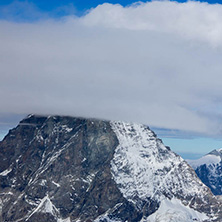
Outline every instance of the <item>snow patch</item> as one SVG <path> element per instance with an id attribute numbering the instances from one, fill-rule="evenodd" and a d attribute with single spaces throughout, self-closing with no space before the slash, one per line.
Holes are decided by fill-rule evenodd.
<path id="1" fill-rule="evenodd" d="M 180 200 L 174 198 L 170 200 L 168 199 L 163 200 L 158 210 L 147 218 L 146 220 L 142 218 L 141 222 L 191 222 L 195 221 L 200 222 L 209 219 L 204 213 L 200 213 L 182 204 Z"/>
<path id="2" fill-rule="evenodd" d="M 193 169 L 197 169 L 200 166 L 206 164 L 207 166 L 210 165 L 214 164 L 215 165 L 219 164 L 221 161 L 221 160 L 220 156 L 212 155 L 213 154 L 210 154 L 206 155 L 200 158 L 201 159 L 193 160 L 187 160 L 187 162 L 191 165 Z"/>
<path id="3" fill-rule="evenodd" d="M 51 201 L 48 195 L 47 195 L 42 199 L 41 199 L 39 204 L 38 205 L 31 213 L 26 220 L 27 222 L 35 213 L 40 212 L 45 213 L 49 213 L 53 215 L 56 218 L 57 222 L 71 222 L 71 221 L 70 217 L 69 217 L 65 219 L 60 218 L 58 217 L 59 213 L 58 209 L 57 209 Z"/>
<path id="4" fill-rule="evenodd" d="M 47 182 L 47 180 L 43 179 L 40 181 L 40 185 L 43 186 L 45 186 Z"/>
<path id="5" fill-rule="evenodd" d="M 49 213 L 53 215 L 54 216 L 56 216 L 58 212 L 57 208 L 54 206 L 48 196 L 47 194 L 43 199 L 41 199 L 39 204 L 38 205 L 32 212 L 28 217 L 26 220 L 27 222 L 32 216 L 33 215 L 38 212 Z"/>
<path id="6" fill-rule="evenodd" d="M 60 187 L 60 184 L 57 183 L 53 181 L 52 182 L 55 186 Z"/>
<path id="7" fill-rule="evenodd" d="M 120 220 L 110 219 L 108 216 L 104 215 L 105 216 L 100 216 L 93 221 L 96 222 L 105 221 L 108 222 L 123 222 Z"/>
<path id="8" fill-rule="evenodd" d="M 0 173 L 0 176 L 7 176 L 12 170 L 12 168 L 8 168 L 10 169 L 7 169 Z"/>
<path id="9" fill-rule="evenodd" d="M 63 128 L 61 129 L 67 132 L 70 132 L 74 129 L 72 128 L 71 128 L 66 125 L 62 125 L 61 127 Z"/>
<path id="10" fill-rule="evenodd" d="M 10 191 L 8 192 L 4 192 L 0 193 L 0 195 L 15 195 Z"/>
<path id="11" fill-rule="evenodd" d="M 120 207 L 122 206 L 122 203 L 117 203 L 113 208 L 109 209 L 103 214 L 97 217 L 94 221 L 95 222 L 105 221 L 108 222 L 122 222 L 121 220 L 112 218 L 113 219 L 110 219 L 109 214 L 111 214 L 115 211 Z"/>
<path id="12" fill-rule="evenodd" d="M 69 216 L 68 218 L 64 219 L 57 219 L 57 222 L 71 222 L 71 220 Z"/>
<path id="13" fill-rule="evenodd" d="M 82 161 L 81 160 L 82 163 L 86 161 L 87 159 L 84 157 Z"/>

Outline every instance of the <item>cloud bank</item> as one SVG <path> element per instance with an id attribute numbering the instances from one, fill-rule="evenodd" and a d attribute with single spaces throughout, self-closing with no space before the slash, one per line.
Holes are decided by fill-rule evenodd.
<path id="1" fill-rule="evenodd" d="M 221 85 L 222 79 L 221 73 L 222 69 L 222 6 L 218 4 L 210 5 L 206 3 L 194 2 L 181 3 L 164 1 L 139 3 L 126 7 L 118 5 L 106 4 L 100 5 L 83 16 L 78 18 L 71 15 L 56 20 L 46 19 L 36 22 L 12 22 L 4 20 L 0 20 L 0 68 L 0 82 L 1 112 L 20 114 L 27 113 L 58 114 L 140 122 L 156 127 L 193 131 L 197 133 L 216 135 L 221 134 L 222 89 Z"/>

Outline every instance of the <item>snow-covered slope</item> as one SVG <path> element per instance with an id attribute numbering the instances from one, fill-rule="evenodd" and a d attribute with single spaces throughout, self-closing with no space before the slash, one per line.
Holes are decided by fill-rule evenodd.
<path id="1" fill-rule="evenodd" d="M 201 202 L 201 206 L 210 207 L 205 205 L 207 201 L 207 196 L 209 196 L 209 189 L 199 180 L 194 172 L 186 162 L 179 156 L 164 146 L 161 140 L 157 138 L 155 134 L 144 125 L 119 122 L 111 122 L 112 128 L 116 134 L 119 141 L 119 145 L 116 150 L 112 162 L 112 174 L 114 179 L 118 185 L 125 198 L 134 204 L 138 209 L 142 209 L 146 201 L 150 199 L 160 204 L 160 208 L 168 203 L 171 203 L 168 208 L 177 202 L 181 204 L 180 210 L 189 208 L 191 212 L 195 212 L 190 209 L 193 208 L 200 211 L 200 204 L 196 204 Z M 187 219 L 187 217 L 175 210 L 175 218 L 183 217 Z M 147 217 L 147 221 L 159 221 L 153 219 L 160 216 L 151 217 Z M 205 214 L 202 214 L 199 218 L 201 222 L 203 218 L 207 218 Z M 193 213 L 189 214 L 185 211 L 185 215 L 193 215 Z M 165 218 L 162 211 L 161 212 L 161 217 Z M 196 212 L 196 215 L 201 215 Z M 172 198 L 174 201 L 170 202 Z"/>
<path id="2" fill-rule="evenodd" d="M 55 116 L 41 116 L 31 115 L 22 120 L 18 126 L 10 132 L 0 144 L 0 221 L 17 222 L 21 221 L 34 222 L 118 222 L 159 222 L 164 220 L 180 222 L 200 221 L 217 222 L 222 222 L 221 201 L 211 194 L 210 189 L 203 184 L 196 175 L 193 169 L 179 156 L 166 147 L 147 126 L 121 122 L 113 122 L 90 119 Z"/>
<path id="3" fill-rule="evenodd" d="M 211 154 L 208 154 L 204 156 L 199 159 L 195 160 L 187 160 L 188 162 L 195 170 L 202 165 L 204 165 L 204 164 L 209 167 L 210 165 L 214 166 L 212 165 L 216 166 L 217 165 L 221 162 L 221 160 L 220 156 L 215 155 Z"/>
<path id="4" fill-rule="evenodd" d="M 118 138 L 120 143 L 116 150 L 112 164 L 112 171 L 114 179 L 118 185 L 120 183 L 120 188 L 126 198 L 132 201 L 137 197 L 142 200 L 149 197 L 160 201 L 167 196 L 170 198 L 176 195 L 183 197 L 196 195 L 202 198 L 208 190 L 199 180 L 194 180 L 195 174 L 181 157 L 170 151 L 165 147 L 160 139 L 156 138 L 155 134 L 144 125 L 134 124 L 129 124 L 121 122 L 113 122 L 112 127 Z"/>
<path id="5" fill-rule="evenodd" d="M 203 213 L 200 213 L 194 210 L 187 206 L 183 205 L 181 201 L 177 199 L 173 198 L 171 200 L 167 199 L 163 200 L 158 210 L 148 218 L 147 222 L 195 222 L 193 221 L 199 222 L 210 219 Z"/>
<path id="6" fill-rule="evenodd" d="M 208 154 L 196 160 L 187 160 L 187 161 L 193 168 L 199 177 L 202 181 L 204 183 L 208 186 L 215 195 L 222 195 L 222 149 L 217 149 L 219 150 L 214 150 Z"/>

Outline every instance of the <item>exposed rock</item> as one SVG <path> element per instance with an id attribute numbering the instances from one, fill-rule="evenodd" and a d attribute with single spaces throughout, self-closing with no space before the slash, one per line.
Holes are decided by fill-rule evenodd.
<path id="1" fill-rule="evenodd" d="M 184 160 L 164 146 L 156 136 L 149 128 L 142 125 L 71 117 L 30 115 L 26 119 L 22 120 L 16 128 L 12 129 L 0 144 L 0 221 L 8 222 L 31 221 L 63 222 L 80 221 L 126 221 L 130 222 L 145 221 L 151 221 L 151 215 L 171 200 L 180 201 L 182 208 L 186 207 L 191 214 L 186 214 L 193 220 L 194 215 L 207 221 L 222 221 L 221 201 L 213 196 L 210 190 L 199 180 L 194 172 Z"/>
<path id="2" fill-rule="evenodd" d="M 215 196 L 216 195 L 222 195 L 222 149 L 217 149 L 219 150 L 213 150 L 213 151 L 197 160 L 188 160 L 188 162 L 194 169 L 196 173 L 203 183 L 209 187 Z"/>

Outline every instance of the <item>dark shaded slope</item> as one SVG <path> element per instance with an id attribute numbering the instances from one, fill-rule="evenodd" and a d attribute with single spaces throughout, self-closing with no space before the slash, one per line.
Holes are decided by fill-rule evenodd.
<path id="1" fill-rule="evenodd" d="M 210 188 L 214 195 L 222 195 L 222 149 L 217 149 L 219 150 L 214 150 L 212 151 L 208 154 L 197 160 L 192 160 L 188 161 L 194 169 L 196 173 L 203 183 Z"/>
<path id="2" fill-rule="evenodd" d="M 43 116 L 31 115 L 22 120 L 16 128 L 12 129 L 0 144 L 0 222 L 11 222 L 27 221 L 40 222 L 100 221 L 121 221 L 136 222 L 147 218 L 158 209 L 163 198 L 178 198 L 186 205 L 206 214 L 212 219 L 208 221 L 220 221 L 221 215 L 221 205 L 206 187 L 199 181 L 191 168 L 177 155 L 164 146 L 161 142 L 149 128 L 138 125 L 119 123 L 90 119 L 55 116 Z M 127 146 L 131 144 L 136 149 L 135 156 L 137 155 L 145 165 L 140 166 L 140 162 L 133 162 L 137 165 L 130 165 L 130 159 L 127 159 L 127 153 L 131 148 Z M 155 185 L 155 194 L 138 195 L 140 187 L 146 190 Z M 151 175 L 152 180 L 143 180 L 143 173 Z M 158 164 L 154 168 L 149 158 Z M 182 191 L 182 187 L 186 188 L 186 197 Z M 194 191 L 190 192 L 188 187 L 192 187 Z M 153 168 L 153 174 L 147 171 Z M 128 178 L 132 178 L 131 182 L 127 182 Z M 161 162 L 161 169 L 157 166 Z M 123 177 L 123 180 L 117 179 Z M 162 181 L 164 177 L 168 178 Z"/>
<path id="3" fill-rule="evenodd" d="M 110 164 L 115 148 L 119 143 L 108 122 L 89 119 L 53 116 L 51 117 L 45 117 L 32 115 L 25 119 L 14 129 L 10 131 L 0 145 L 0 154 L 1 158 L 0 167 L 0 188 L 3 205 L 1 221 L 56 221 L 60 218 L 68 218 L 73 219 L 78 218 L 84 221 L 95 218 L 120 202 L 127 207 L 131 206 L 122 196 L 115 183 L 111 178 L 110 168 Z M 138 217 L 138 214 L 132 206 L 132 210 L 123 213 L 125 218 L 130 217 L 132 221 L 134 217 Z"/>

